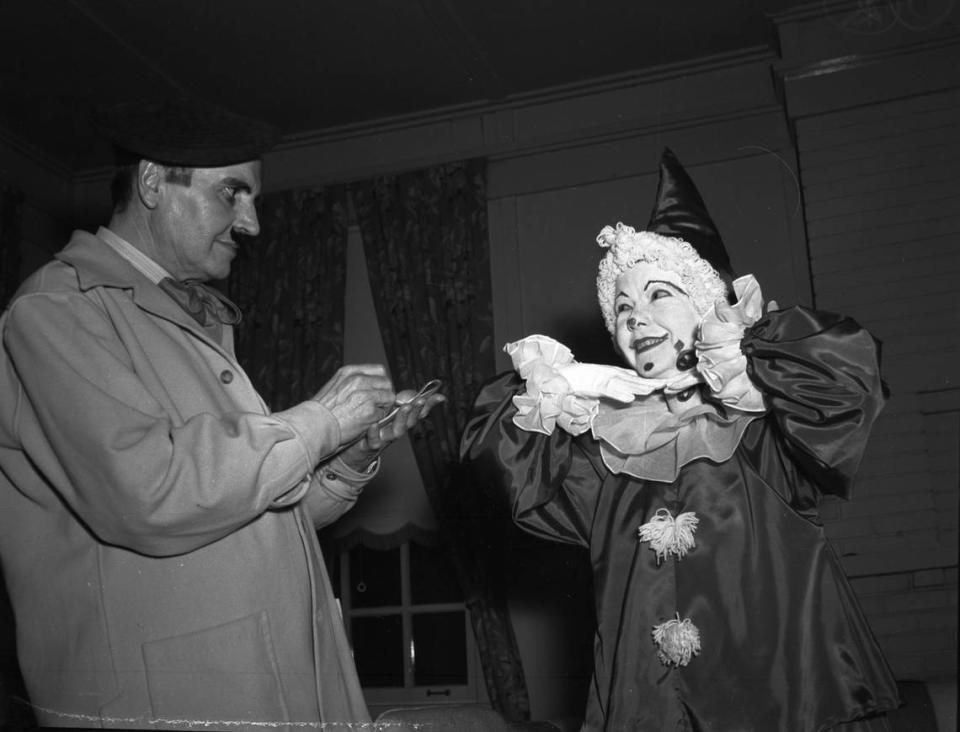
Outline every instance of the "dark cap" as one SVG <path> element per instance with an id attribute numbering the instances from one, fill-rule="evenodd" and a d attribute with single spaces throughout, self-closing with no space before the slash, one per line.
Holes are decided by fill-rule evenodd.
<path id="1" fill-rule="evenodd" d="M 100 133 L 115 145 L 119 165 L 146 159 L 165 164 L 187 167 L 220 167 L 258 159 L 277 142 L 277 133 L 273 127 L 260 121 L 238 115 L 215 105 L 194 99 L 180 98 L 151 102 L 124 103 L 96 108 L 93 122 Z"/>

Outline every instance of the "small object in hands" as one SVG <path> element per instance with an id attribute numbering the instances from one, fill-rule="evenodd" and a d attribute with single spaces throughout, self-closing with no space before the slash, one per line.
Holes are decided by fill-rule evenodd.
<path id="1" fill-rule="evenodd" d="M 442 386 L 442 381 L 438 379 L 434 379 L 429 381 L 408 401 L 396 403 L 390 411 L 376 422 L 378 427 L 383 427 L 390 423 L 396 416 L 400 408 L 420 398 L 426 398 L 438 392 Z M 366 434 L 366 430 L 349 442 L 343 447 L 349 447 L 363 439 Z"/>
<path id="2" fill-rule="evenodd" d="M 393 420 L 401 407 L 418 399 L 428 397 L 436 393 L 442 386 L 442 381 L 438 379 L 432 379 L 425 384 L 411 399 L 405 402 L 398 403 L 383 417 L 376 422 L 378 426 L 383 427 Z"/>

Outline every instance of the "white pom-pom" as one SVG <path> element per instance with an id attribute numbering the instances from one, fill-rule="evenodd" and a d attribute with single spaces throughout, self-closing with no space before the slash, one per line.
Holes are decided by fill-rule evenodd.
<path id="1" fill-rule="evenodd" d="M 680 621 L 678 613 L 676 618 L 654 626 L 652 633 L 653 639 L 658 648 L 658 658 L 664 665 L 683 666 L 687 665 L 693 656 L 697 655 L 701 652 L 700 632 L 688 617 Z"/>
<path id="2" fill-rule="evenodd" d="M 694 512 L 684 512 L 674 518 L 666 508 L 659 508 L 652 519 L 638 528 L 639 541 L 647 541 L 656 554 L 658 563 L 669 555 L 674 554 L 681 558 L 695 546 L 694 534 L 698 525 L 699 521 Z"/>

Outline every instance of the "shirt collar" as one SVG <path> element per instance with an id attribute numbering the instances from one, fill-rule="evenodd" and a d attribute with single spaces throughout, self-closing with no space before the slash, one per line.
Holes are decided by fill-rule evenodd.
<path id="1" fill-rule="evenodd" d="M 155 285 L 165 278 L 174 279 L 171 274 L 155 261 L 114 232 L 102 225 L 98 230 L 96 236 L 108 245 Z"/>

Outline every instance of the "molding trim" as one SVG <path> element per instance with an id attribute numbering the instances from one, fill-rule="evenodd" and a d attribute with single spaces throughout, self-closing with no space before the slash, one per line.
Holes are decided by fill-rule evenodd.
<path id="1" fill-rule="evenodd" d="M 288 137 L 264 157 L 265 191 L 350 181 L 386 173 L 481 156 L 501 161 L 566 148 L 576 148 L 737 118 L 780 107 L 772 68 L 777 58 L 771 48 L 753 48 L 732 53 L 535 92 L 496 102 L 443 109 Z"/>
<path id="2" fill-rule="evenodd" d="M 484 102 L 447 107 L 287 136 L 274 150 L 282 152 L 369 135 L 379 134 L 510 110 L 514 110 L 594 94 L 629 88 L 707 72 L 713 72 L 727 68 L 766 61 L 774 61 L 777 57 L 773 50 L 765 46 L 757 46 L 737 51 L 584 81 L 566 85 L 551 87 L 509 97 L 496 103 Z"/>
<path id="3" fill-rule="evenodd" d="M 776 12 L 767 13 L 769 17 L 776 26 L 791 23 L 800 23 L 842 17 L 849 22 L 851 14 L 859 14 L 868 19 L 886 10 L 898 15 L 900 6 L 905 5 L 904 0 L 814 0 L 813 2 Z M 954 0 L 946 0 L 951 5 L 932 23 L 928 23 L 927 28 L 935 26 L 952 12 Z M 839 26 L 844 25 L 834 20 L 833 23 Z M 913 5 L 909 1 L 906 5 Z"/>
<path id="4" fill-rule="evenodd" d="M 486 154 L 490 161 L 500 161 L 513 158 L 592 146 L 597 144 L 646 137 L 651 135 L 731 122 L 737 122 L 752 118 L 770 115 L 783 115 L 784 111 L 782 105 L 767 104 L 731 111 L 725 111 L 717 113 L 706 113 L 663 119 L 655 123 L 631 120 L 620 124 L 611 125 L 599 131 L 586 132 L 572 139 L 567 135 L 554 140 L 527 144 L 519 143 L 501 146 L 502 149 L 492 149 Z M 656 170 L 656 164 L 650 170 Z"/>
<path id="5" fill-rule="evenodd" d="M 786 9 L 782 11 L 768 14 L 775 24 L 806 21 L 821 18 L 845 11 L 863 10 L 865 5 L 871 5 L 870 0 L 866 3 L 862 0 L 819 0 L 808 4 Z"/>
<path id="6" fill-rule="evenodd" d="M 23 140 L 4 127 L 0 126 L 0 144 L 17 153 L 45 170 L 66 180 L 72 180 L 73 175 L 69 167 L 38 147 Z"/>
<path id="7" fill-rule="evenodd" d="M 938 38 L 876 51 L 868 54 L 857 54 L 827 59 L 821 61 L 793 66 L 775 66 L 776 74 L 786 83 L 860 69 L 899 59 L 911 55 L 939 50 L 947 47 L 960 45 L 960 36 L 949 38 Z"/>
<path id="8" fill-rule="evenodd" d="M 73 182 L 78 185 L 95 184 L 105 181 L 111 181 L 115 170 L 111 167 L 100 167 L 77 171 L 72 177 Z"/>

